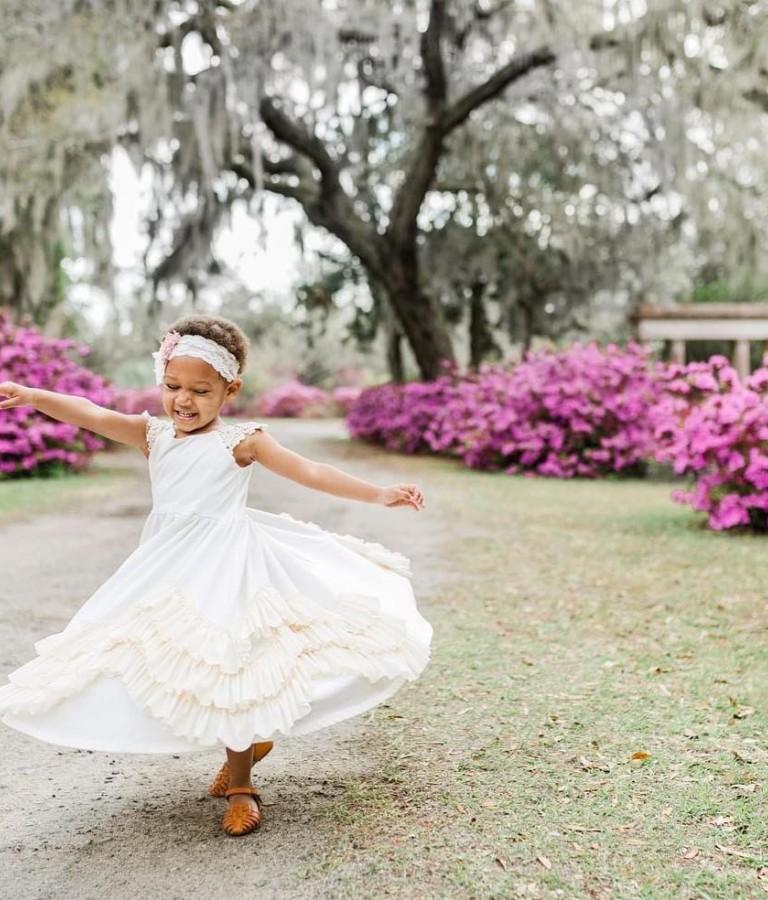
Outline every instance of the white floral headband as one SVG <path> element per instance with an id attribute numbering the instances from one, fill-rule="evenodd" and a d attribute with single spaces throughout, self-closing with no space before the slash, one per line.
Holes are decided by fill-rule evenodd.
<path id="1" fill-rule="evenodd" d="M 228 382 L 234 381 L 239 371 L 239 364 L 235 356 L 222 346 L 214 341 L 198 335 L 181 335 L 177 332 L 171 331 L 166 334 L 161 343 L 159 350 L 152 354 L 155 362 L 155 375 L 157 384 L 162 384 L 166 367 L 170 359 L 176 356 L 187 356 L 201 359 L 209 364 Z"/>

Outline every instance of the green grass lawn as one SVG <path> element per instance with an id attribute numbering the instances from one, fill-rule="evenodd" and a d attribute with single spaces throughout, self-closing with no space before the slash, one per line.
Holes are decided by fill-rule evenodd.
<path id="1" fill-rule="evenodd" d="M 447 575 L 427 604 L 435 632 L 433 661 L 422 679 L 372 714 L 363 738 L 382 763 L 379 775 L 361 780 L 327 809 L 328 826 L 336 830 L 335 846 L 317 865 L 338 897 L 489 898 L 751 898 L 768 894 L 768 752 L 768 657 L 767 652 L 768 538 L 705 531 L 698 515 L 669 501 L 670 485 L 638 482 L 569 482 L 477 474 L 440 461 L 418 459 L 408 466 L 428 487 L 431 506 L 455 523 L 455 537 L 442 548 Z"/>
<path id="2" fill-rule="evenodd" d="M 130 473 L 120 466 L 120 462 L 107 452 L 96 456 L 88 471 L 77 474 L 68 474 L 55 477 L 0 480 L 0 524 L 13 520 L 43 513 L 53 512 L 104 499 L 110 497 L 125 484 Z"/>

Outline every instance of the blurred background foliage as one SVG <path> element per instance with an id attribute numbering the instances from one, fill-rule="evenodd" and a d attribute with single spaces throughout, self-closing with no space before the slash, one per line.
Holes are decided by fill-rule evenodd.
<path id="1" fill-rule="evenodd" d="M 766 300 L 768 271 L 761 243 L 768 221 L 765 148 L 768 137 L 768 4 L 762 0 L 359 0 L 195 0 L 191 2 L 120 0 L 0 0 L 0 302 L 18 322 L 34 322 L 49 334 L 93 342 L 91 363 L 120 383 L 137 385 L 149 381 L 148 353 L 165 325 L 190 309 L 222 313 L 239 321 L 254 341 L 253 389 L 292 377 L 332 387 L 336 369 L 358 368 L 367 380 L 435 376 L 443 358 L 474 364 L 520 353 L 534 343 L 629 336 L 632 313 L 641 302 Z M 290 235 L 275 245 L 276 222 L 290 222 Z"/>

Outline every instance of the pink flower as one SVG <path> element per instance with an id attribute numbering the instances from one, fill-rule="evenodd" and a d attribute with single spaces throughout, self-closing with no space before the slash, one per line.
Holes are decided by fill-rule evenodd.
<path id="1" fill-rule="evenodd" d="M 158 353 L 159 353 L 159 357 L 165 364 L 169 361 L 172 351 L 178 343 L 181 338 L 181 334 L 175 331 L 169 331 L 162 340 Z"/>
<path id="2" fill-rule="evenodd" d="M 553 477 L 595 477 L 613 472 L 635 473 L 641 470 L 652 449 L 653 431 L 646 412 L 660 394 L 660 381 L 643 348 L 576 344 L 559 352 L 530 352 L 520 365 L 488 366 L 462 374 L 457 369 L 431 383 L 414 383 L 403 386 L 387 385 L 365 390 L 350 410 L 347 421 L 353 435 L 408 453 L 427 451 L 458 457 L 469 467 L 489 470 L 518 471 Z"/>
<path id="3" fill-rule="evenodd" d="M 154 360 L 156 384 L 162 384 L 166 367 L 171 355 L 172 351 L 181 339 L 181 335 L 175 331 L 171 331 L 166 334 L 163 339 L 158 350 L 152 354 Z"/>
<path id="4" fill-rule="evenodd" d="M 101 377 L 81 366 L 80 362 L 88 349 L 68 340 L 50 339 L 31 328 L 22 328 L 14 324 L 6 312 L 0 309 L 0 380 L 14 380 L 25 384 L 89 398 L 98 405 L 111 405 L 112 391 Z M 0 412 L 0 479 L 33 475 L 45 475 L 68 469 L 79 469 L 85 466 L 94 452 L 104 447 L 104 441 L 96 435 L 63 422 L 53 421 L 31 407 L 20 407 Z"/>

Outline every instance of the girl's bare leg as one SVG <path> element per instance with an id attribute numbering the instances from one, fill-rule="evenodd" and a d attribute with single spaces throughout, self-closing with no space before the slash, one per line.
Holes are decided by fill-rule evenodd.
<path id="1" fill-rule="evenodd" d="M 225 762 L 209 786 L 209 795 L 215 797 L 225 797 L 225 791 L 230 787 L 230 772 L 228 762 Z M 273 742 L 269 741 L 257 742 L 252 745 L 253 755 L 253 764 L 264 758 L 273 749 Z"/>

